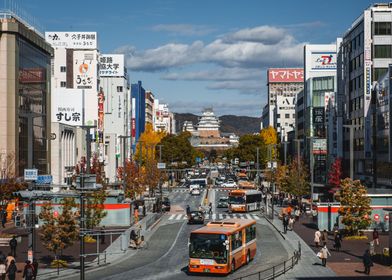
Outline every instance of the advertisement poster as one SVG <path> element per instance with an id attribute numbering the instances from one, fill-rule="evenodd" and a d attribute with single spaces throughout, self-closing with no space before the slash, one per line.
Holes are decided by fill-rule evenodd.
<path id="1" fill-rule="evenodd" d="M 337 57 L 336 52 L 311 52 L 311 70 L 336 70 L 337 66 Z"/>
<path id="2" fill-rule="evenodd" d="M 124 55 L 122 54 L 104 54 L 100 56 L 99 61 L 99 76 L 102 77 L 123 77 L 124 75 Z"/>
<path id="3" fill-rule="evenodd" d="M 75 89 L 69 89 L 59 88 L 52 91 L 51 100 L 52 104 L 51 109 L 52 116 L 51 118 L 53 122 L 63 123 L 74 126 L 78 126 L 82 125 L 82 114 L 83 110 L 82 105 L 83 104 L 82 97 L 82 91 Z"/>
<path id="4" fill-rule="evenodd" d="M 45 32 L 45 40 L 53 47 L 72 49 L 97 49 L 97 32 Z"/>
<path id="5" fill-rule="evenodd" d="M 268 69 L 268 81 L 269 83 L 274 82 L 304 82 L 304 70 L 301 68 L 272 68 Z"/>
<path id="6" fill-rule="evenodd" d="M 364 67 L 365 65 L 364 74 L 364 92 L 364 115 L 365 119 L 364 128 L 365 135 L 364 136 L 364 154 L 365 158 L 372 158 L 372 153 L 371 140 L 372 136 L 371 113 L 370 107 L 371 101 L 372 82 L 371 71 L 371 64 L 372 66 L 371 56 L 371 11 L 365 9 L 364 16 L 364 53 L 365 51 L 364 60 Z"/>
<path id="7" fill-rule="evenodd" d="M 74 54 L 74 67 L 73 71 L 74 75 L 74 88 L 81 89 L 92 89 L 96 90 L 97 86 L 97 62 L 95 58 L 95 52 L 75 51 Z"/>

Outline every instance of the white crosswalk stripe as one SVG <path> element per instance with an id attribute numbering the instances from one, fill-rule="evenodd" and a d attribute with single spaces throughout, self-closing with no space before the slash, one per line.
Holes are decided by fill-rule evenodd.
<path id="1" fill-rule="evenodd" d="M 241 214 L 237 213 L 227 214 L 217 214 L 213 213 L 215 214 L 209 215 L 210 214 L 205 215 L 205 220 L 220 220 L 232 218 L 243 219 L 249 219 L 260 220 L 260 217 L 255 214 L 250 213 L 248 214 Z M 185 214 L 171 214 L 168 219 L 168 220 L 172 221 L 187 220 L 187 215 Z"/>

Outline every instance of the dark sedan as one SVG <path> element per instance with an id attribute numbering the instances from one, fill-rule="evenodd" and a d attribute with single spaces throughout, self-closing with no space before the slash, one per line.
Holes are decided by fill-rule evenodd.
<path id="1" fill-rule="evenodd" d="M 204 222 L 204 213 L 201 211 L 191 211 L 188 216 L 188 224 L 203 224 Z"/>
<path id="2" fill-rule="evenodd" d="M 217 208 L 228 208 L 228 197 L 223 197 L 219 198 L 217 205 Z"/>

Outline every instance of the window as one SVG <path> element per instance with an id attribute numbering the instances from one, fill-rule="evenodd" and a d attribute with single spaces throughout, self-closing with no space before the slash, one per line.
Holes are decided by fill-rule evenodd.
<path id="1" fill-rule="evenodd" d="M 295 118 L 295 114 L 292 114 L 292 118 Z"/>
<path id="2" fill-rule="evenodd" d="M 66 82 L 65 81 L 61 81 L 60 83 L 60 87 L 65 88 L 66 86 Z"/>
<path id="3" fill-rule="evenodd" d="M 290 114 L 285 114 L 285 118 L 290 118 Z"/>
<path id="4" fill-rule="evenodd" d="M 374 48 L 374 58 L 392 58 L 391 47 L 391 45 L 375 45 Z"/>
<path id="5" fill-rule="evenodd" d="M 277 118 L 280 118 L 280 114 L 277 114 Z"/>
<path id="6" fill-rule="evenodd" d="M 66 72 L 66 66 L 60 66 L 60 72 Z"/>
<path id="7" fill-rule="evenodd" d="M 117 92 L 123 92 L 123 87 L 121 86 L 117 86 Z"/>
<path id="8" fill-rule="evenodd" d="M 373 68 L 373 81 L 378 81 L 386 72 L 387 74 L 388 69 L 389 68 Z"/>
<path id="9" fill-rule="evenodd" d="M 374 25 L 374 35 L 391 35 L 391 22 L 375 22 Z"/>
<path id="10" fill-rule="evenodd" d="M 256 229 L 255 225 L 252 225 L 250 226 L 245 229 L 246 233 L 246 243 L 247 243 L 255 239 L 256 237 Z"/>
<path id="11" fill-rule="evenodd" d="M 241 231 L 234 233 L 231 237 L 232 251 L 236 249 L 241 247 L 242 245 L 242 231 Z"/>

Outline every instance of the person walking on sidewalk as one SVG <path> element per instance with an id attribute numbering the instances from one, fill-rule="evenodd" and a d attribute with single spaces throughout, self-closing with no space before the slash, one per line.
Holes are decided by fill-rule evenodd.
<path id="1" fill-rule="evenodd" d="M 320 243 L 321 232 L 320 232 L 318 228 L 317 231 L 315 233 L 314 237 L 314 241 L 316 248 L 318 248 Z"/>
<path id="2" fill-rule="evenodd" d="M 11 249 L 11 254 L 12 252 L 13 257 L 16 257 L 16 250 L 18 242 L 17 241 L 15 236 L 15 234 L 11 240 L 10 239 L 9 245 Z"/>
<path id="3" fill-rule="evenodd" d="M 1 219 L 2 227 L 5 228 L 5 225 L 7 221 L 7 211 L 4 209 L 2 209 L 1 212 Z"/>
<path id="4" fill-rule="evenodd" d="M 298 222 L 301 214 L 301 211 L 298 206 L 297 206 L 294 212 L 296 222 L 297 220 Z"/>
<path id="5" fill-rule="evenodd" d="M 327 247 L 327 246 L 323 245 L 325 246 L 320 250 L 319 255 L 320 253 L 320 257 L 322 261 L 322 264 L 325 268 L 327 261 L 328 255 L 331 256 L 331 255 Z"/>
<path id="6" fill-rule="evenodd" d="M 336 233 L 334 240 L 335 244 L 334 242 L 334 246 L 335 250 L 339 252 L 341 247 L 341 238 L 340 233 Z"/>
<path id="7" fill-rule="evenodd" d="M 34 267 L 29 260 L 27 260 L 24 268 L 22 277 L 26 280 L 33 280 L 34 274 Z"/>
<path id="8" fill-rule="evenodd" d="M 9 264 L 6 272 L 8 275 L 8 279 L 11 280 L 15 280 L 16 278 L 17 267 L 15 263 L 15 260 L 12 260 L 10 264 Z"/>
<path id="9" fill-rule="evenodd" d="M 366 249 L 366 250 L 363 256 L 363 262 L 365 270 L 364 273 L 368 275 L 370 274 L 370 269 L 372 265 L 373 267 L 373 261 L 372 261 L 369 249 Z"/>
<path id="10" fill-rule="evenodd" d="M 377 229 L 375 227 L 373 232 L 372 236 L 373 234 L 373 239 L 374 245 L 377 245 L 378 247 L 379 243 L 379 234 Z"/>
<path id="11" fill-rule="evenodd" d="M 6 266 L 4 262 L 2 260 L 0 263 L 0 278 L 1 280 L 5 280 L 6 274 Z"/>
<path id="12" fill-rule="evenodd" d="M 283 221 L 283 233 L 286 234 L 287 232 L 289 221 L 289 219 L 287 214 L 283 214 L 282 223 Z"/>
<path id="13" fill-rule="evenodd" d="M 327 231 L 324 229 L 322 234 L 321 239 L 323 243 L 323 246 L 326 246 L 327 245 L 328 235 Z"/>
<path id="14" fill-rule="evenodd" d="M 39 265 L 38 261 L 36 260 L 38 259 L 34 259 L 32 264 L 34 269 L 33 276 L 33 280 L 36 280 L 37 278 L 38 271 Z"/>
<path id="15" fill-rule="evenodd" d="M 8 252 L 8 255 L 5 261 L 6 267 L 7 269 L 13 260 L 14 262 L 15 260 L 15 259 L 10 252 L 9 254 Z"/>
<path id="16" fill-rule="evenodd" d="M 288 225 L 288 229 L 291 231 L 293 231 L 293 228 L 295 220 L 293 216 L 290 216 L 289 218 Z"/>

